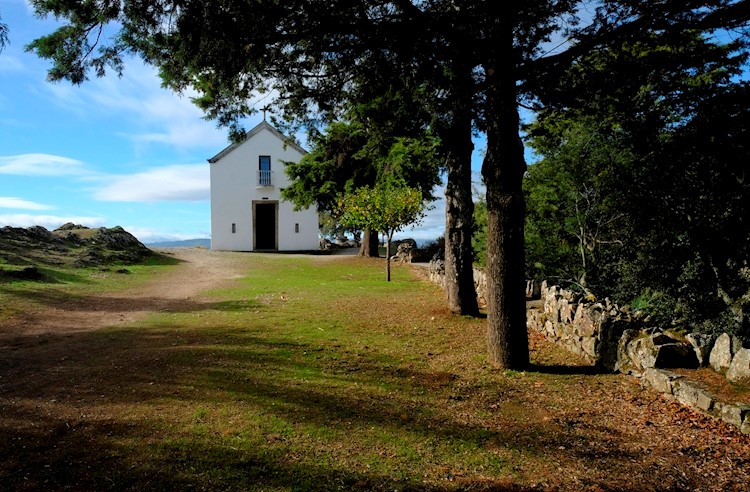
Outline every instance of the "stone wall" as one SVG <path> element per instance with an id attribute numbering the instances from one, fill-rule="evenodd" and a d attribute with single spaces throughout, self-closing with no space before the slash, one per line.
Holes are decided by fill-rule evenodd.
<path id="1" fill-rule="evenodd" d="M 708 392 L 680 376 L 664 369 L 708 367 L 726 376 L 729 381 L 750 384 L 750 343 L 724 333 L 717 337 L 696 333 L 687 334 L 647 326 L 644 320 L 606 299 L 602 302 L 584 298 L 579 294 L 554 286 L 529 281 L 526 287 L 528 328 L 542 333 L 548 338 L 603 370 L 630 374 L 641 378 L 642 383 L 666 394 L 685 404 L 739 427 L 743 433 L 750 434 L 750 405 L 721 402 Z M 445 279 L 443 261 L 432 261 L 429 267 L 429 279 L 444 288 Z M 484 272 L 475 268 L 474 277 L 480 305 L 485 301 L 486 281 Z"/>
<path id="2" fill-rule="evenodd" d="M 542 333 L 548 338 L 600 368 L 613 371 L 617 370 L 618 345 L 623 334 L 631 325 L 629 316 L 607 300 L 603 302 L 586 302 L 577 294 L 543 282 L 539 289 L 539 302 L 530 302 L 527 311 L 527 327 Z"/>
<path id="3" fill-rule="evenodd" d="M 741 403 L 725 402 L 721 401 L 715 396 L 697 384 L 688 380 L 682 376 L 663 369 L 649 368 L 642 373 L 641 382 L 645 387 L 649 387 L 673 398 L 684 405 L 688 406 L 735 426 L 744 434 L 750 434 L 750 406 Z"/>
<path id="4" fill-rule="evenodd" d="M 741 383 L 750 383 L 750 349 L 748 341 L 725 333 L 717 337 L 701 333 L 684 333 L 684 331 L 651 326 L 636 314 L 631 314 L 628 309 L 619 307 L 606 299 L 602 302 L 588 301 L 575 293 L 543 283 L 540 289 L 540 300 L 536 303 L 529 303 L 527 311 L 527 326 L 546 335 L 547 338 L 561 345 L 602 369 L 641 376 L 645 370 L 652 368 L 664 369 L 710 367 L 717 372 L 725 375 L 730 382 Z"/>
<path id="5" fill-rule="evenodd" d="M 529 281 L 526 286 L 527 308 L 527 326 L 583 358 L 600 369 L 640 376 L 648 368 L 684 368 L 711 367 L 718 372 L 725 374 L 730 381 L 750 383 L 750 343 L 725 334 L 718 337 L 697 333 L 684 334 L 677 331 L 648 326 L 638 315 L 605 299 L 601 301 L 586 299 L 580 294 L 555 286 Z M 444 265 L 442 260 L 433 260 L 429 265 L 429 279 L 445 288 Z M 479 304 L 485 305 L 486 279 L 483 271 L 474 268 L 474 278 Z"/>
<path id="6" fill-rule="evenodd" d="M 473 272 L 474 283 L 478 302 L 480 306 L 486 306 L 486 276 L 484 271 L 474 267 Z M 445 289 L 445 276 L 444 261 L 441 259 L 438 260 L 434 259 L 429 262 L 429 271 L 428 276 L 430 280 Z M 526 299 L 538 299 L 540 295 L 541 283 L 533 280 L 527 282 L 526 289 Z"/>

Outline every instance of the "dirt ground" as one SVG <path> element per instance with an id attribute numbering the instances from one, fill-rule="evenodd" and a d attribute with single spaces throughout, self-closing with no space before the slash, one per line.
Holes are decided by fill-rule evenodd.
<path id="1" fill-rule="evenodd" d="M 180 261 L 180 267 L 143 286 L 114 293 L 105 293 L 98 296 L 89 296 L 82 300 L 72 300 L 63 305 L 52 303 L 33 311 L 26 312 L 21 316 L 4 321 L 0 328 L 0 348 L 15 338 L 46 334 L 61 334 L 95 330 L 105 326 L 113 326 L 134 321 L 151 313 L 179 308 L 181 303 L 189 302 L 203 292 L 229 284 L 241 275 L 239 254 L 213 252 L 202 248 L 165 248 L 156 250 Z"/>
<path id="2" fill-rule="evenodd" d="M 581 376 L 576 379 L 580 391 L 570 397 L 580 401 L 580 412 L 564 421 L 570 428 L 571 449 L 577 449 L 576 429 L 622 427 L 621 435 L 602 435 L 599 444 L 589 446 L 590 459 L 603 463 L 594 467 L 600 472 L 611 468 L 606 463 L 612 462 L 612 474 L 618 475 L 615 465 L 623 458 L 614 451 L 621 450 L 624 442 L 628 445 L 629 466 L 645 477 L 649 468 L 659 476 L 673 469 L 674 482 L 661 489 L 651 487 L 647 490 L 692 490 L 679 487 L 680 475 L 704 476 L 707 482 L 716 484 L 715 491 L 750 491 L 750 438 L 729 425 L 702 415 L 658 395 L 647 392 L 634 392 L 627 388 L 639 384 L 632 378 L 626 377 L 619 384 L 611 385 Z M 0 325 L 0 356 L 11 351 L 14 365 L 17 369 L 23 366 L 23 355 L 28 348 L 35 361 L 43 360 L 45 350 L 52 356 L 59 356 L 61 344 L 69 344 L 65 337 L 75 333 L 134 321 L 153 312 L 178 310 L 187 303 L 201 302 L 203 294 L 209 290 L 229 285 L 242 274 L 243 254 L 219 253 L 197 248 L 176 248 L 159 250 L 181 261 L 180 266 L 149 284 L 113 293 L 107 293 L 62 305 L 51 304 Z M 545 404 L 539 393 L 519 398 L 532 406 Z M 539 335 L 531 335 L 532 351 L 535 344 L 543 343 Z M 568 452 L 565 445 L 560 445 L 561 456 Z M 4 376 L 18 377 L 22 375 L 17 371 Z M 604 489 L 592 486 L 584 489 L 591 491 Z M 49 338 L 57 341 L 46 343 L 41 340 Z M 638 490 L 637 484 L 633 484 L 632 491 Z M 0 400 L 4 397 L 0 384 Z M 588 470 L 579 470 L 584 476 Z"/>

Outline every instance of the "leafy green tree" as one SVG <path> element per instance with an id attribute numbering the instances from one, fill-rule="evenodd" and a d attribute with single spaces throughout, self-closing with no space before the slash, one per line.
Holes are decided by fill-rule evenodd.
<path id="1" fill-rule="evenodd" d="M 327 214 L 335 223 L 336 219 L 334 212 L 338 195 L 345 189 L 374 184 L 378 173 L 371 160 L 360 150 L 365 146 L 367 137 L 361 125 L 354 123 L 334 122 L 328 127 L 326 132 L 316 132 L 312 139 L 312 148 L 298 163 L 292 162 L 285 163 L 285 171 L 290 179 L 290 185 L 282 190 L 282 197 L 294 203 L 297 208 L 304 208 L 314 205 L 322 212 Z M 360 252 L 360 256 L 378 256 L 377 235 L 365 230 Z"/>
<path id="2" fill-rule="evenodd" d="M 524 184 L 528 209 L 526 219 L 527 269 L 533 276 L 572 283 L 623 304 L 631 303 L 648 312 L 655 323 L 691 325 L 693 329 L 746 331 L 748 279 L 743 278 L 743 258 L 747 258 L 746 239 L 750 233 L 739 218 L 749 197 L 737 163 L 744 162 L 747 115 L 742 109 L 747 99 L 747 84 L 735 80 L 748 54 L 735 55 L 733 44 L 714 44 L 698 38 L 693 32 L 667 39 L 648 38 L 605 53 L 595 53 L 582 62 L 588 68 L 561 79 L 572 95 L 559 110 L 542 112 L 531 130 L 533 147 L 544 158 L 530 168 Z M 699 62 L 672 66 L 669 71 L 662 70 L 660 52 L 681 52 Z M 635 70 L 646 75 L 643 83 L 617 84 L 614 80 L 625 78 L 624 72 Z M 588 93 L 585 99 L 576 94 Z"/>
<path id="3" fill-rule="evenodd" d="M 559 139 L 533 138 L 536 152 L 545 157 L 531 166 L 524 181 L 527 207 L 525 236 L 527 259 L 526 272 L 530 278 L 547 279 L 563 285 L 575 285 L 588 293 L 591 288 L 597 291 L 597 270 L 602 264 L 602 258 L 610 259 L 617 255 L 612 252 L 630 241 L 632 232 L 629 215 L 622 209 L 627 171 L 632 165 L 634 157 L 623 138 L 622 132 L 592 118 L 568 119 L 551 116 L 544 121 L 548 132 L 559 132 Z"/>
<path id="4" fill-rule="evenodd" d="M 356 189 L 365 186 L 371 187 L 383 180 L 396 178 L 419 190 L 424 200 L 434 200 L 434 190 L 439 181 L 439 171 L 435 139 L 428 134 L 423 134 L 412 137 L 399 136 L 394 133 L 385 134 L 357 121 L 345 122 L 333 122 L 325 132 L 316 133 L 312 150 L 297 163 L 287 162 L 285 170 L 290 178 L 290 185 L 282 191 L 282 196 L 302 209 L 314 204 L 321 210 L 334 213 L 339 196 L 343 191 Z M 379 256 L 376 231 L 365 229 L 360 256 Z"/>
<path id="5" fill-rule="evenodd" d="M 646 251 L 650 260 L 636 263 L 640 283 L 635 285 L 627 276 L 622 288 L 641 286 L 664 293 L 675 302 L 673 311 L 659 314 L 668 319 L 706 331 L 727 331 L 750 337 L 750 276 L 748 268 L 750 227 L 746 219 L 750 202 L 750 183 L 747 179 L 747 164 L 750 154 L 747 143 L 750 130 L 750 88 L 746 82 L 723 90 L 717 90 L 713 96 L 701 102 L 690 120 L 672 132 L 671 137 L 653 158 L 642 174 L 649 191 L 635 195 L 633 206 L 639 236 L 648 239 Z M 674 162 L 676 166 L 657 166 L 662 162 Z"/>
<path id="6" fill-rule="evenodd" d="M 451 309 L 461 309 L 471 282 L 470 259 L 473 209 L 470 174 L 473 129 L 486 133 L 488 145 L 481 170 L 487 192 L 487 270 L 488 274 L 487 343 L 489 361 L 496 367 L 521 368 L 528 363 L 524 294 L 524 202 L 522 182 L 526 167 L 520 130 L 519 105 L 547 104 L 560 97 L 549 84 L 589 52 L 656 34 L 667 36 L 681 33 L 746 28 L 750 12 L 746 0 L 705 0 L 696 2 L 609 0 L 528 0 L 505 3 L 499 11 L 496 3 L 474 0 L 459 3 L 452 0 L 416 1 L 289 0 L 284 2 L 248 2 L 196 0 L 176 3 L 168 0 L 110 2 L 53 0 L 33 0 L 39 14 L 51 13 L 69 23 L 32 43 L 29 48 L 52 61 L 49 78 L 83 82 L 89 69 L 101 75 L 108 66 L 121 72 L 124 53 L 136 53 L 159 69 L 166 87 L 179 91 L 192 87 L 201 93 L 195 100 L 207 116 L 237 135 L 244 117 L 253 111 L 253 96 L 259 92 L 275 93 L 275 102 L 284 109 L 284 118 L 320 123 L 335 120 L 372 80 L 379 91 L 389 79 L 425 88 L 424 104 L 435 114 L 434 133 L 440 140 L 448 178 L 446 189 L 446 267 L 449 292 L 464 290 L 458 299 L 449 295 Z M 672 53 L 663 53 L 665 70 L 671 70 Z M 553 36 L 563 37 L 555 49 L 548 49 Z M 628 80 L 639 79 L 642 73 L 626 73 Z M 114 32 L 104 28 L 111 23 L 117 26 Z"/>
<path id="7" fill-rule="evenodd" d="M 472 247 L 474 255 L 474 264 L 482 269 L 486 266 L 487 238 L 487 212 L 486 201 L 483 193 L 475 190 L 475 195 L 473 217 Z"/>
<path id="8" fill-rule="evenodd" d="M 341 196 L 338 201 L 339 220 L 342 224 L 361 229 L 367 228 L 373 230 L 382 232 L 386 238 L 386 280 L 391 281 L 391 254 L 390 247 L 394 233 L 401 230 L 408 225 L 418 223 L 424 216 L 425 205 L 421 192 L 417 189 L 397 184 L 391 182 L 377 184 L 374 188 L 366 187 L 360 187 Z"/>

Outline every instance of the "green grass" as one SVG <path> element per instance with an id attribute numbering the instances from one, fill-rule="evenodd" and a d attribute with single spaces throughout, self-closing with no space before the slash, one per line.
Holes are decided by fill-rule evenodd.
<path id="1" fill-rule="evenodd" d="M 484 320 L 447 314 L 440 289 L 415 277 L 406 266 L 394 266 L 392 281 L 385 283 L 382 260 L 358 258 L 335 259 L 261 254 L 246 256 L 245 276 L 233 287 L 209 292 L 207 302 L 188 310 L 155 314 L 136 324 L 50 340 L 43 344 L 29 339 L 28 359 L 8 361 L 13 370 L 0 373 L 0 411 L 6 415 L 0 434 L 0 490 L 209 490 L 318 491 L 341 490 L 502 490 L 498 484 L 533 482 L 542 473 L 555 473 L 545 447 L 563 438 L 563 428 L 537 426 L 549 412 L 566 412 L 574 407 L 565 394 L 548 400 L 544 409 L 521 398 L 508 402 L 507 395 L 534 391 L 540 380 L 550 386 L 561 376 L 492 371 L 483 361 Z M 158 264 L 129 268 L 130 275 L 91 271 L 43 287 L 54 295 L 74 296 L 143 282 L 172 266 Z M 39 293 L 36 285 L 13 284 L 0 289 L 23 304 Z M 18 378 L 23 384 L 1 386 L 11 378 Z"/>
<path id="2" fill-rule="evenodd" d="M 56 305 L 64 305 L 104 291 L 115 292 L 148 282 L 156 275 L 179 264 L 175 258 L 157 253 L 139 265 L 125 265 L 115 264 L 96 267 L 76 268 L 65 264 L 51 265 L 39 262 L 21 265 L 0 264 L 0 322 L 5 317 L 37 307 Z M 11 273 L 30 267 L 35 267 L 41 278 L 31 279 L 19 278 Z"/>

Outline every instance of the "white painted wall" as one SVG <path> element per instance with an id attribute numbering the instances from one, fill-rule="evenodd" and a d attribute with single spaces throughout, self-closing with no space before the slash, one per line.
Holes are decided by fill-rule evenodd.
<path id="1" fill-rule="evenodd" d="M 211 250 L 253 251 L 253 201 L 278 201 L 278 250 L 283 251 L 319 250 L 318 215 L 314 207 L 309 209 L 295 212 L 292 204 L 281 199 L 280 189 L 288 186 L 289 181 L 284 171 L 283 161 L 299 161 L 303 155 L 294 146 L 287 146 L 265 122 L 250 131 L 251 137 L 210 164 L 211 203 Z M 258 187 L 258 164 L 260 155 L 271 155 L 272 187 Z M 299 224 L 299 232 L 295 232 L 295 224 Z M 234 223 L 236 232 L 231 232 Z"/>

